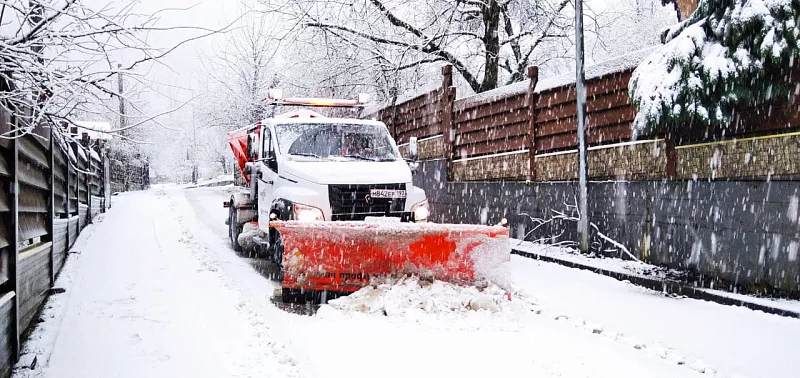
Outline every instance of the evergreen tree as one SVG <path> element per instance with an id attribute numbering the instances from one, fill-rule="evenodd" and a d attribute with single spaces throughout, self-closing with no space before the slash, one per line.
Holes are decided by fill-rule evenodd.
<path id="1" fill-rule="evenodd" d="M 687 125 L 693 122 L 711 126 L 726 126 L 731 122 L 736 108 L 741 105 L 756 105 L 774 101 L 790 101 L 798 95 L 797 78 L 788 80 L 793 68 L 798 64 L 800 29 L 800 0 L 700 0 L 698 8 L 691 17 L 666 31 L 664 38 L 664 45 L 638 66 L 630 82 L 631 99 L 639 111 L 634 124 L 635 134 L 663 131 L 669 125 Z"/>

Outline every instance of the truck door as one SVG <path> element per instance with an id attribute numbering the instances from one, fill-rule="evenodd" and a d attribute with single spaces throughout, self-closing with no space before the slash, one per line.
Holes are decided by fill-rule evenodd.
<path id="1" fill-rule="evenodd" d="M 273 188 L 278 176 L 277 170 L 278 170 L 275 154 L 274 143 L 269 127 L 264 127 L 262 131 L 262 143 L 260 158 L 261 175 L 258 179 L 258 211 L 259 227 L 264 231 L 268 230 L 269 214 L 271 204 L 273 200 Z"/>

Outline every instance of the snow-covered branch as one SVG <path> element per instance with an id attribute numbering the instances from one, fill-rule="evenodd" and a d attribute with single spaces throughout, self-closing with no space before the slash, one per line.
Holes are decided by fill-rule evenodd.
<path id="1" fill-rule="evenodd" d="M 19 124 L 36 124 L 43 118 L 67 119 L 78 113 L 89 112 L 91 108 L 106 102 L 109 97 L 127 97 L 115 89 L 118 75 L 125 73 L 127 77 L 137 79 L 136 69 L 145 63 L 156 62 L 182 45 L 218 32 L 209 28 L 178 25 L 160 25 L 160 12 L 148 15 L 135 12 L 136 2 L 109 2 L 104 5 L 89 6 L 86 2 L 77 0 L 59 1 L 44 0 L 12 1 L 0 1 L 3 11 L 0 27 L 0 106 L 19 119 L 28 118 Z M 155 46 L 147 42 L 164 33 L 187 30 L 196 32 L 194 36 L 168 46 Z M 124 63 L 119 59 L 123 56 L 137 55 L 136 59 Z M 20 110 L 33 108 L 33 113 L 27 114 Z"/>
<path id="2" fill-rule="evenodd" d="M 526 213 L 521 213 L 518 215 L 526 217 L 532 222 L 533 226 L 520 240 L 527 240 L 529 236 L 546 226 L 552 227 L 553 223 L 564 221 L 577 223 L 581 215 L 576 204 L 565 203 L 564 204 L 566 211 L 561 211 L 554 209 L 550 209 L 550 217 L 546 219 L 532 216 Z M 599 227 L 594 222 L 590 222 L 590 227 L 594 230 L 593 234 L 600 239 L 596 244 L 609 243 L 619 251 L 621 256 L 623 254 L 629 259 L 636 261 L 640 261 L 626 246 L 610 237 L 601 231 Z M 578 244 L 572 241 L 564 241 L 556 242 L 565 232 L 563 226 L 558 232 L 551 235 L 541 237 L 533 241 L 537 243 L 543 244 L 563 246 L 573 246 Z"/>
<path id="3" fill-rule="evenodd" d="M 292 36 L 297 40 L 301 39 L 313 46 L 327 46 L 329 55 L 348 54 L 351 59 L 355 55 L 371 51 L 377 46 L 388 60 L 388 64 L 373 67 L 376 71 L 393 75 L 402 75 L 402 71 L 419 68 L 419 64 L 442 62 L 450 63 L 473 92 L 481 92 L 496 88 L 504 83 L 524 80 L 527 66 L 538 63 L 538 51 L 543 56 L 549 56 L 557 49 L 563 49 L 568 44 L 550 43 L 551 40 L 569 40 L 571 33 L 566 33 L 572 26 L 568 10 L 569 0 L 495 0 L 475 1 L 453 0 L 438 1 L 424 0 L 372 0 L 356 3 L 333 0 L 318 1 L 300 0 L 261 0 L 266 6 L 265 12 L 281 12 L 305 27 Z M 338 51 L 330 38 L 337 38 L 346 44 L 360 46 L 359 50 Z M 387 66 L 392 67 L 394 72 L 386 72 Z"/>

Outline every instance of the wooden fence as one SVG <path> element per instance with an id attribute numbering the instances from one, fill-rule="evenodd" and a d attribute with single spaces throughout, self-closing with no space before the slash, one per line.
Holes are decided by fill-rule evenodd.
<path id="1" fill-rule="evenodd" d="M 148 188 L 150 184 L 149 177 L 149 164 L 145 159 L 133 157 L 121 154 L 117 154 L 112 151 L 107 161 L 108 165 L 107 170 L 108 179 L 110 183 L 109 188 L 109 195 L 113 192 L 122 192 L 134 190 L 144 190 Z"/>
<path id="2" fill-rule="evenodd" d="M 0 342 L 0 376 L 8 377 L 15 362 L 19 357 L 21 336 L 34 324 L 35 318 L 64 263 L 69 249 L 75 242 L 81 230 L 105 209 L 107 180 L 104 170 L 107 165 L 106 159 L 97 150 L 86 147 L 88 140 L 81 143 L 67 140 L 59 128 L 43 123 L 35 125 L 26 124 L 27 117 L 17 117 L 0 110 L 0 134 L 7 136 L 0 139 L 0 258 Z M 15 134 L 15 130 L 28 129 L 24 135 Z"/>
<path id="3" fill-rule="evenodd" d="M 576 93 L 573 76 L 569 75 L 540 80 L 537 67 L 528 67 L 529 80 L 458 100 L 452 82 L 452 67 L 446 66 L 443 70 L 442 87 L 404 102 L 383 108 L 371 116 L 386 123 L 404 153 L 409 137 L 416 136 L 420 141 L 420 156 L 424 159 L 442 158 L 448 161 L 448 175 L 450 180 L 461 181 L 498 179 L 544 181 L 572 180 L 577 177 Z M 732 150 L 725 142 L 752 137 L 779 138 L 782 150 L 772 154 L 780 156 L 795 152 L 793 132 L 800 129 L 800 95 L 795 103 L 777 102 L 764 106 L 741 109 L 731 124 L 722 129 L 683 125 L 661 134 L 641 135 L 634 142 L 632 124 L 636 114 L 628 92 L 628 86 L 633 70 L 649 51 L 643 51 L 587 68 L 587 140 L 590 146 L 589 157 L 590 176 L 594 179 L 644 179 L 691 178 L 717 175 L 712 159 L 728 155 L 729 172 L 741 169 L 735 160 L 742 149 L 774 149 L 774 142 L 756 142 Z M 748 170 L 746 177 L 759 177 L 775 174 L 774 165 L 792 165 L 790 159 L 786 158 L 774 164 Z M 800 83 L 800 63 L 788 70 L 787 80 Z M 716 156 L 709 157 L 707 149 L 699 148 L 710 142 L 718 142 Z M 800 174 L 800 168 L 785 169 L 778 166 L 777 174 L 784 176 Z M 712 167 L 706 170 L 703 163 Z"/>

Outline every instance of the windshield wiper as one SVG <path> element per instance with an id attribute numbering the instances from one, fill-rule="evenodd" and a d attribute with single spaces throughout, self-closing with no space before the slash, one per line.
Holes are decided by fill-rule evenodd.
<path id="1" fill-rule="evenodd" d="M 316 158 L 322 159 L 325 158 L 316 154 L 310 153 L 290 153 L 290 155 L 297 156 L 315 157 Z"/>
<path id="2" fill-rule="evenodd" d="M 345 155 L 340 155 L 343 157 L 352 158 L 362 160 L 377 162 L 381 160 L 366 157 L 364 156 L 351 154 L 347 154 Z"/>

